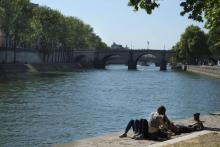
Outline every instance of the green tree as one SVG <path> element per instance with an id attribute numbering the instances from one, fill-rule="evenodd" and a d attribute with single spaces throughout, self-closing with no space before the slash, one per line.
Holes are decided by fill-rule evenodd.
<path id="1" fill-rule="evenodd" d="M 63 35 L 67 37 L 63 37 L 64 46 L 67 48 L 82 49 L 88 49 L 92 50 L 101 49 L 106 49 L 107 47 L 108 46 L 104 43 L 102 41 L 99 36 L 96 35 L 90 25 L 86 24 L 83 23 L 80 19 L 73 17 L 66 17 L 63 26 L 64 24 L 64 28 Z"/>
<path id="2" fill-rule="evenodd" d="M 202 60 L 206 58 L 210 55 L 210 53 L 208 49 L 207 38 L 207 36 L 199 27 L 191 25 L 192 26 L 187 27 L 185 31 L 181 36 L 180 40 L 173 48 L 173 50 L 175 50 L 177 54 L 177 58 L 180 60 L 184 60 L 190 64 L 194 64 L 198 63 L 199 60 Z"/>
<path id="3" fill-rule="evenodd" d="M 29 0 L 2 0 L 0 4 L 0 8 L 3 13 L 1 15 L 2 20 L 1 23 L 1 29 L 5 34 L 8 38 L 9 37 L 18 43 L 20 43 L 29 39 L 29 34 L 34 33 L 30 31 L 30 26 L 32 15 L 32 10 L 33 6 L 30 4 Z"/>
<path id="4" fill-rule="evenodd" d="M 41 6 L 37 8 L 36 13 L 36 17 L 35 15 L 37 22 L 38 23 L 40 24 L 36 26 L 38 26 L 40 31 L 39 34 L 39 44 L 41 45 L 40 52 L 41 52 L 43 56 L 43 60 L 46 62 L 49 62 L 49 56 L 54 53 L 56 49 L 60 44 L 60 35 L 62 31 L 62 19 L 63 17 L 60 12 L 53 10 L 47 7 L 41 7 Z"/>
<path id="5" fill-rule="evenodd" d="M 1 29 L 5 34 L 8 41 L 8 37 L 9 38 L 13 40 L 13 42 L 11 42 L 11 46 L 13 46 L 14 50 L 14 64 L 16 61 L 16 50 L 17 46 L 24 42 L 26 42 L 30 41 L 30 34 L 33 34 L 33 32 L 31 32 L 30 26 L 32 11 L 32 4 L 31 6 L 29 0 L 2 0 L 0 3 L 0 7 L 2 12 L 4 12 L 1 15 L 2 20 L 0 23 Z"/>
<path id="6" fill-rule="evenodd" d="M 67 17 L 62 15 L 59 11 L 48 8 L 50 7 L 39 6 L 30 2 L 29 0 L 0 0 L 0 27 L 1 31 L 5 33 L 7 40 L 9 38 L 13 41 L 14 49 L 14 61 L 16 61 L 16 47 L 25 44 L 33 45 L 38 46 L 39 51 L 43 56 L 43 60 L 46 62 L 52 62 L 56 61 L 57 51 L 63 55 L 59 55 L 59 60 L 61 56 L 66 60 L 64 56 L 68 56 L 72 55 L 72 49 L 80 49 L 78 50 L 86 49 L 90 49 L 94 50 L 107 48 L 107 45 L 102 41 L 100 37 L 95 34 L 92 27 L 79 19 L 74 17 Z"/>
<path id="7" fill-rule="evenodd" d="M 212 29 L 208 34 L 208 38 L 209 50 L 211 51 L 212 55 L 219 57 L 220 55 L 220 26 L 215 29 Z"/>

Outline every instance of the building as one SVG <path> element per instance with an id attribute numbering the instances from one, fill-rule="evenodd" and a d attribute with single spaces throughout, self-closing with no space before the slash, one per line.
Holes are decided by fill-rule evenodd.
<path id="1" fill-rule="evenodd" d="M 118 44 L 117 45 L 114 41 L 112 45 L 111 44 L 111 49 L 124 49 L 122 45 Z"/>

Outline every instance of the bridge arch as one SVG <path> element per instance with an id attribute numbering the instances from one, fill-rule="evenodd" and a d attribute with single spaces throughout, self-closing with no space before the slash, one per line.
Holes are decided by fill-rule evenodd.
<path id="1" fill-rule="evenodd" d="M 145 55 L 153 55 L 155 58 L 154 62 L 156 66 L 160 66 L 160 70 L 166 70 L 167 68 L 167 63 L 168 59 L 172 56 L 168 56 L 167 53 L 167 51 L 163 50 L 149 50 L 145 51 L 137 53 L 133 61 L 133 67 L 134 69 L 138 68 L 136 67 L 138 63 L 138 60 Z"/>
<path id="2" fill-rule="evenodd" d="M 81 54 L 83 55 L 79 55 L 74 59 L 74 63 L 78 64 L 78 66 L 82 67 L 86 67 L 91 66 L 88 64 L 91 64 L 89 57 L 87 55 Z"/>
<path id="3" fill-rule="evenodd" d="M 121 56 L 117 54 L 111 54 L 109 55 L 108 55 L 104 57 L 103 56 L 102 62 L 105 63 L 112 57 L 115 56 Z"/>
<path id="4" fill-rule="evenodd" d="M 106 65 L 115 64 L 122 64 L 127 65 L 127 57 L 125 57 L 119 53 L 117 54 L 118 53 L 114 53 L 112 54 L 107 55 L 103 57 L 102 57 L 101 61 L 103 65 L 103 67 L 104 69 Z"/>
<path id="5" fill-rule="evenodd" d="M 86 58 L 87 58 L 86 55 L 80 55 L 76 57 L 74 61 L 76 63 L 77 63 Z"/>
<path id="6" fill-rule="evenodd" d="M 146 64 L 147 62 L 150 63 L 148 62 L 155 63 L 156 63 L 157 59 L 157 56 L 154 55 L 150 53 L 146 53 L 142 54 L 139 56 L 137 58 L 135 62 L 137 63 L 135 64 L 142 63 Z"/>
<path id="7" fill-rule="evenodd" d="M 140 58 L 146 55 L 150 55 L 154 56 L 155 59 L 159 58 L 157 56 L 157 55 L 150 53 L 143 53 L 138 56 L 137 57 L 135 61 L 137 63 Z"/>

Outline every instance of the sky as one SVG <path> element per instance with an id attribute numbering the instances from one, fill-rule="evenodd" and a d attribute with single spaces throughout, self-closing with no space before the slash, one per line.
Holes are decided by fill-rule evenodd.
<path id="1" fill-rule="evenodd" d="M 187 17 L 180 16 L 181 8 L 179 5 L 181 1 L 175 0 L 159 0 L 160 4 L 161 4 L 159 8 L 152 12 L 154 14 L 148 15 L 143 9 L 134 13 L 133 8 L 128 6 L 128 0 L 31 0 L 31 2 L 41 5 L 47 6 L 51 8 L 59 11 L 66 16 L 73 16 L 78 18 L 84 21 L 84 23 L 89 24 L 93 28 L 95 33 L 100 36 L 103 41 L 109 46 L 114 42 L 133 49 L 171 49 L 174 44 L 180 39 L 180 36 L 184 31 L 186 27 L 192 24 L 197 25 L 205 31 L 204 27 L 204 23 L 200 23 L 187 19 Z"/>

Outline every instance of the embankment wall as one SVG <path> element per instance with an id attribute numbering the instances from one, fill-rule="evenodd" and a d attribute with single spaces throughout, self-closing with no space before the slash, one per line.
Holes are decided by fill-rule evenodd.
<path id="1" fill-rule="evenodd" d="M 39 55 L 36 51 L 26 51 L 24 50 L 18 51 L 17 50 L 15 54 L 15 52 L 11 50 L 7 51 L 3 50 L 0 50 L 0 63 L 13 63 L 15 59 L 16 61 L 16 63 L 36 63 L 40 64 L 43 63 L 43 62 Z"/>
<path id="2" fill-rule="evenodd" d="M 201 65 L 203 66 L 191 65 L 187 65 L 187 69 L 185 70 L 192 72 L 201 74 L 210 76 L 218 78 L 220 78 L 220 67 L 218 66 L 207 66 Z"/>

